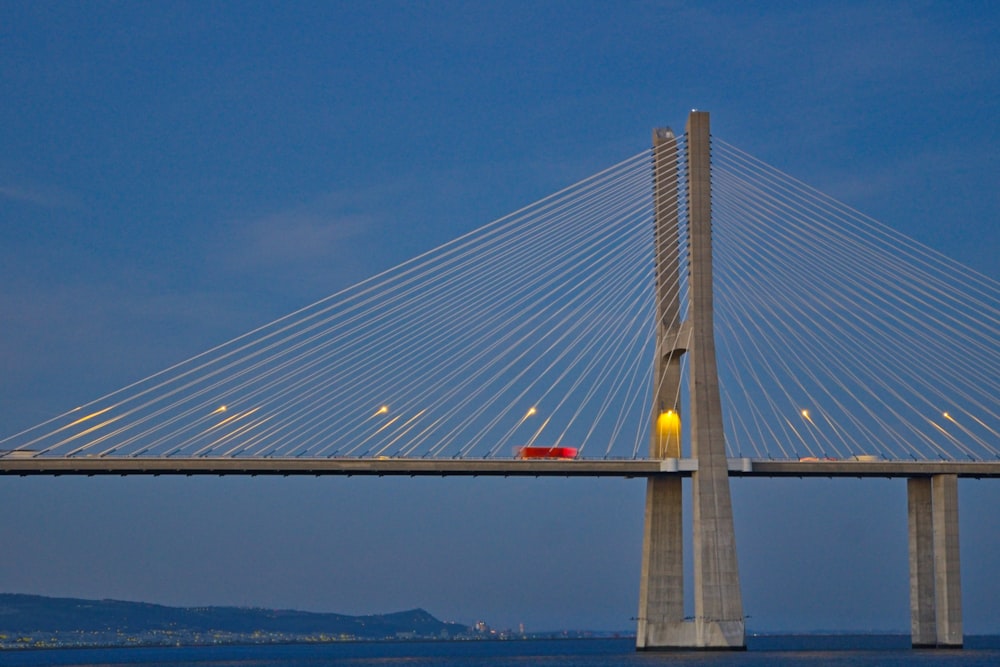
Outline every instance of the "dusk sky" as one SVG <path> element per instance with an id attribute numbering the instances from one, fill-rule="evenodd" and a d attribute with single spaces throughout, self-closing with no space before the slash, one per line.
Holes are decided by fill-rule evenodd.
<path id="1" fill-rule="evenodd" d="M 579 2 L 152 3 L 0 2 L 0 378 L 0 437 L 28 427 L 241 334 L 504 215 L 645 149 L 655 126 L 681 128 L 691 108 L 711 111 L 713 134 L 992 279 L 1000 278 L 1000 5 L 993 2 Z M 194 605 L 260 606 L 359 614 L 423 607 L 441 619 L 499 627 L 632 629 L 637 608 L 644 486 L 641 480 L 262 478 L 0 478 L 2 544 L 0 591 Z M 749 630 L 910 629 L 905 480 L 752 480 L 732 482 L 744 604 Z M 966 633 L 1000 633 L 1000 482 L 960 482 L 963 607 Z"/>

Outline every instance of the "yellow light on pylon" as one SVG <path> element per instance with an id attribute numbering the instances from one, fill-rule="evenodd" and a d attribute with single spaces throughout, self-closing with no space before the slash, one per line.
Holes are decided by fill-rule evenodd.
<path id="1" fill-rule="evenodd" d="M 679 434 L 680 428 L 680 416 L 675 410 L 668 410 L 664 412 L 661 412 L 657 420 L 657 427 L 661 437 L 668 435 L 675 435 Z"/>
<path id="2" fill-rule="evenodd" d="M 389 412 L 389 407 L 386 405 L 382 405 L 377 411 L 375 414 L 377 415 L 381 414 L 385 414 Z"/>
<path id="3" fill-rule="evenodd" d="M 538 412 L 537 411 L 535 407 L 531 407 L 527 412 L 525 416 L 525 417 L 529 417 L 534 415 Z"/>
<path id="4" fill-rule="evenodd" d="M 661 450 L 659 455 L 666 457 L 680 457 L 681 417 L 677 411 L 671 409 L 660 413 L 656 421 L 657 432 Z"/>

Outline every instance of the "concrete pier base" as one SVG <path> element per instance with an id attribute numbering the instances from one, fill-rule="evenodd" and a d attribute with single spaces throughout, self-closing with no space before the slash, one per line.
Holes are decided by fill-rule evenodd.
<path id="1" fill-rule="evenodd" d="M 744 625 L 735 568 L 723 573 L 715 571 L 720 563 L 730 562 L 725 552 L 720 559 L 718 550 L 731 551 L 735 565 L 735 545 L 730 541 L 720 546 L 718 530 L 707 536 L 696 534 L 696 578 L 695 582 L 696 614 L 695 619 L 686 619 L 684 614 L 683 521 L 683 490 L 681 478 L 675 476 L 649 477 L 647 484 L 639 610 L 637 625 L 636 646 L 639 651 L 688 650 L 745 650 Z M 703 533 L 708 525 L 718 525 L 718 520 L 696 522 L 695 530 Z M 736 620 L 717 620 L 707 615 L 735 614 Z M 700 567 L 697 563 L 699 553 L 703 562 Z M 700 500 L 711 501 L 707 493 Z"/>
<path id="2" fill-rule="evenodd" d="M 683 646 L 682 635 L 686 632 L 684 620 L 683 521 L 682 512 L 682 480 L 678 477 L 650 477 L 647 482 L 639 609 L 636 643 L 639 650 L 668 645 Z"/>
<path id="3" fill-rule="evenodd" d="M 958 508 L 957 475 L 944 475 L 907 479 L 912 645 L 916 648 L 961 648 L 963 644 L 958 528 Z"/>

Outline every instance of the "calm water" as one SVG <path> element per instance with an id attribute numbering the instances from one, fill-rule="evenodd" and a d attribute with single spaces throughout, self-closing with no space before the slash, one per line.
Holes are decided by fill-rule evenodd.
<path id="1" fill-rule="evenodd" d="M 908 637 L 814 637 L 753 637 L 748 640 L 749 651 L 737 653 L 635 653 L 631 640 L 578 640 L 503 642 L 373 643 L 322 645 L 252 646 L 181 648 L 51 650 L 0 653 L 0 665 L 34 666 L 49 665 L 89 667 L 118 665 L 232 667 L 313 667 L 323 665 L 350 667 L 460 667 L 598 667 L 674 665 L 789 667 L 794 665 L 873 666 L 935 665 L 971 667 L 1000 665 L 1000 637 L 967 637 L 967 647 L 961 651 L 913 651 L 908 648 Z"/>

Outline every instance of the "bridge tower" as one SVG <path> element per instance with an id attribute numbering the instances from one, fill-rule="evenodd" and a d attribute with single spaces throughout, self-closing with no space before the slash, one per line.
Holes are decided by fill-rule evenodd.
<path id="1" fill-rule="evenodd" d="M 678 174 L 678 141 L 669 129 L 653 130 L 654 203 L 657 298 L 657 332 L 650 454 L 655 459 L 681 459 L 681 357 L 688 354 L 690 453 L 695 465 L 691 477 L 693 527 L 694 617 L 684 616 L 682 481 L 677 475 L 648 478 L 647 485 L 637 638 L 638 650 L 691 649 L 745 649 L 745 630 L 735 545 L 735 538 L 713 331 L 710 141 L 709 113 L 692 111 L 686 126 L 686 170 L 688 237 L 688 316 L 681 322 L 679 243 Z"/>

